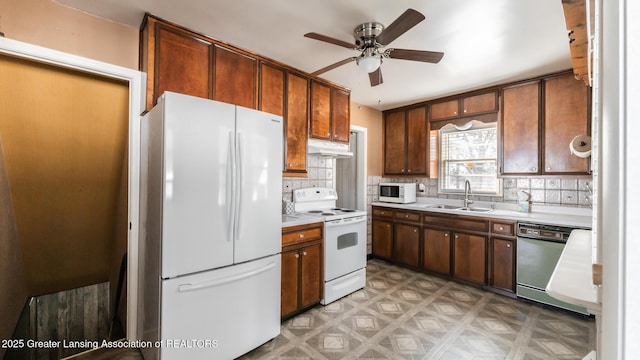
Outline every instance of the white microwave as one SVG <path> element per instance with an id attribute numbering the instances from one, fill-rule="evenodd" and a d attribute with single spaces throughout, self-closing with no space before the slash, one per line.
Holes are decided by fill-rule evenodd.
<path id="1" fill-rule="evenodd" d="M 416 183 L 379 183 L 379 201 L 383 202 L 398 203 L 412 203 L 416 202 Z"/>

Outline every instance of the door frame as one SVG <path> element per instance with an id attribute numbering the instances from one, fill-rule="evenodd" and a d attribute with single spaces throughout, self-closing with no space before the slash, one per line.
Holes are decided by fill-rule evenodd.
<path id="1" fill-rule="evenodd" d="M 0 37 L 0 54 L 52 65 L 63 68 L 101 76 L 112 79 L 122 80 L 128 82 L 129 87 L 128 152 L 128 223 L 129 229 L 127 239 L 128 243 L 127 280 L 127 318 L 126 331 L 128 340 L 136 340 L 137 335 L 138 262 L 139 205 L 140 143 L 140 126 L 141 114 L 144 109 L 146 74 L 139 71 L 102 62 L 10 39 Z"/>

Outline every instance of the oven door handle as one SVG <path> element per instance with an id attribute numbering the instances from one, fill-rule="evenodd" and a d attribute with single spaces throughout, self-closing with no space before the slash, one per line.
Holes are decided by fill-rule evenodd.
<path id="1" fill-rule="evenodd" d="M 357 217 L 351 218 L 341 219 L 330 221 L 325 222 L 326 227 L 334 227 L 351 225 L 356 224 L 363 222 L 366 222 L 366 216 L 360 216 L 362 217 Z"/>

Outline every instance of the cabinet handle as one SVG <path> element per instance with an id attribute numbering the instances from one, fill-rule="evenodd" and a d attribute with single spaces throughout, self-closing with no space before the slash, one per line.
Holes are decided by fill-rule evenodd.
<path id="1" fill-rule="evenodd" d="M 511 244 L 507 244 L 506 247 L 509 248 L 511 247 Z"/>
<path id="2" fill-rule="evenodd" d="M 449 237 L 449 234 L 447 233 L 444 234 L 445 237 Z"/>
<path id="3" fill-rule="evenodd" d="M 389 228 L 390 228 L 390 224 L 387 224 L 386 227 Z"/>
<path id="4" fill-rule="evenodd" d="M 405 169 L 403 169 L 400 171 L 404 173 L 405 171 Z"/>
<path id="5" fill-rule="evenodd" d="M 414 229 L 413 232 L 416 233 L 417 231 L 417 229 Z"/>
<path id="6" fill-rule="evenodd" d="M 305 250 L 303 253 L 303 256 L 306 256 L 307 254 L 307 253 Z"/>
<path id="7" fill-rule="evenodd" d="M 531 171 L 536 172 L 537 171 L 537 167 L 533 167 L 532 166 Z"/>
<path id="8" fill-rule="evenodd" d="M 381 211 L 380 214 L 383 215 L 386 213 L 383 211 Z"/>
<path id="9" fill-rule="evenodd" d="M 454 111 L 453 114 L 456 115 L 457 115 L 457 111 Z"/>
<path id="10" fill-rule="evenodd" d="M 405 218 L 408 218 L 410 216 L 407 214 L 406 213 Z"/>
<path id="11" fill-rule="evenodd" d="M 410 168 L 409 170 L 408 168 L 408 172 L 411 172 Z"/>
<path id="12" fill-rule="evenodd" d="M 300 254 L 299 256 L 299 253 L 296 253 L 295 256 L 297 258 L 299 258 Z"/>
<path id="13" fill-rule="evenodd" d="M 457 235 L 455 235 L 455 239 L 458 239 L 460 237 Z"/>
<path id="14" fill-rule="evenodd" d="M 467 109 L 462 110 L 465 112 L 463 113 L 467 113 Z"/>
<path id="15" fill-rule="evenodd" d="M 330 136 L 332 134 L 328 133 L 327 132 L 327 136 Z"/>
<path id="16" fill-rule="evenodd" d="M 547 171 L 551 171 L 552 170 L 551 167 L 547 167 Z"/>
<path id="17" fill-rule="evenodd" d="M 500 226 L 499 229 L 501 231 L 503 231 L 504 230 L 503 226 Z"/>
<path id="18" fill-rule="evenodd" d="M 338 134 L 334 134 L 334 138 L 337 138 L 338 136 Z"/>
<path id="19" fill-rule="evenodd" d="M 299 238 L 302 238 L 300 239 L 304 238 L 304 234 L 300 233 L 302 234 L 299 234 Z"/>

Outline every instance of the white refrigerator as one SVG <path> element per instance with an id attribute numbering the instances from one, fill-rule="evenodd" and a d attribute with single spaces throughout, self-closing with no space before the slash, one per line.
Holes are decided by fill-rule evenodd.
<path id="1" fill-rule="evenodd" d="M 139 249 L 140 261 L 139 332 L 144 345 L 142 351 L 145 359 L 233 359 L 276 337 L 280 332 L 282 141 L 282 117 L 202 98 L 166 92 L 155 107 L 143 117 L 141 124 L 141 229 Z"/>

